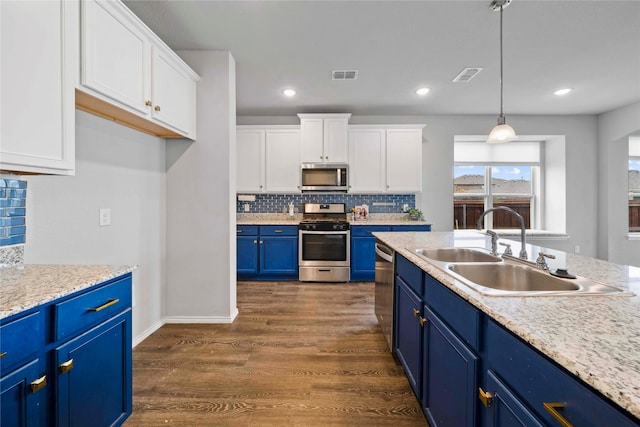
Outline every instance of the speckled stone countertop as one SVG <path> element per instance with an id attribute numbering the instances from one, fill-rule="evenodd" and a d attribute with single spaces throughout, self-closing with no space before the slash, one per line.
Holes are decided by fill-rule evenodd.
<path id="1" fill-rule="evenodd" d="M 26 264 L 0 269 L 0 320 L 23 311 L 54 300 L 133 271 L 138 266 L 120 265 L 34 265 Z"/>
<path id="2" fill-rule="evenodd" d="M 297 225 L 302 219 L 302 214 L 297 214 L 292 219 L 286 214 L 276 213 L 270 214 L 237 214 L 236 221 L 237 225 Z M 365 225 L 427 225 L 431 223 L 424 221 L 410 221 L 407 214 L 370 214 L 369 220 L 348 220 L 352 226 Z"/>
<path id="3" fill-rule="evenodd" d="M 490 247 L 490 239 L 476 232 L 386 233 L 374 235 L 482 311 L 635 416 L 640 418 L 640 296 L 640 268 L 619 265 L 527 244 L 528 259 L 534 259 L 540 249 L 556 255 L 556 260 L 547 260 L 551 269 L 566 267 L 575 274 L 632 291 L 637 296 L 545 296 L 523 297 L 485 296 L 473 290 L 406 248 L 425 247 Z M 520 241 L 514 241 L 512 247 L 515 254 L 519 253 Z"/>

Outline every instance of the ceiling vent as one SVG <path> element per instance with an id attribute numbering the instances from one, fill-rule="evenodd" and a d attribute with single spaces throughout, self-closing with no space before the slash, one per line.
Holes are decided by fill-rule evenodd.
<path id="1" fill-rule="evenodd" d="M 464 83 L 468 82 L 480 72 L 484 68 L 476 67 L 470 67 L 462 70 L 453 80 L 453 82 L 460 82 Z"/>
<path id="2" fill-rule="evenodd" d="M 333 70 L 332 73 L 332 80 L 353 80 L 357 79 L 358 75 L 358 71 L 356 70 Z"/>

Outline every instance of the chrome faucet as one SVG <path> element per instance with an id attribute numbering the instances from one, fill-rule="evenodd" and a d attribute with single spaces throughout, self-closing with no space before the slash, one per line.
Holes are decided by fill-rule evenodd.
<path id="1" fill-rule="evenodd" d="M 484 211 L 479 218 L 477 224 L 477 229 L 480 230 L 482 229 L 482 221 L 485 215 L 489 213 L 497 210 L 501 210 L 506 211 L 514 215 L 518 220 L 520 225 L 521 231 L 521 248 L 519 254 L 519 258 L 524 259 L 528 258 L 526 250 L 526 245 L 525 226 L 523 217 L 518 213 L 512 209 L 508 207 L 503 206 L 499 206 Z M 494 238 L 492 234 L 492 251 L 494 251 Z M 490 230 L 487 230 L 487 234 L 496 233 Z"/>

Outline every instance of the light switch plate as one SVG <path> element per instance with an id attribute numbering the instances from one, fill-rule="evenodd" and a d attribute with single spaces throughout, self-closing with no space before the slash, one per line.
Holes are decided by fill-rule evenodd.
<path id="1" fill-rule="evenodd" d="M 99 225 L 102 226 L 107 226 L 111 225 L 111 209 L 107 208 L 100 208 L 99 211 Z"/>

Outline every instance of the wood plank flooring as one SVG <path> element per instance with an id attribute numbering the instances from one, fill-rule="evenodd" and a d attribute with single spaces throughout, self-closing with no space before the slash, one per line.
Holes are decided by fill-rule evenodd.
<path id="1" fill-rule="evenodd" d="M 374 313 L 374 283 L 358 282 L 346 284 L 316 284 L 293 282 L 238 282 L 238 306 L 240 314 L 232 325 L 165 325 L 136 347 L 133 353 L 133 415 L 125 422 L 126 427 L 171 425 L 186 426 L 407 426 L 415 427 L 428 425 L 401 367 L 388 351 Z"/>

